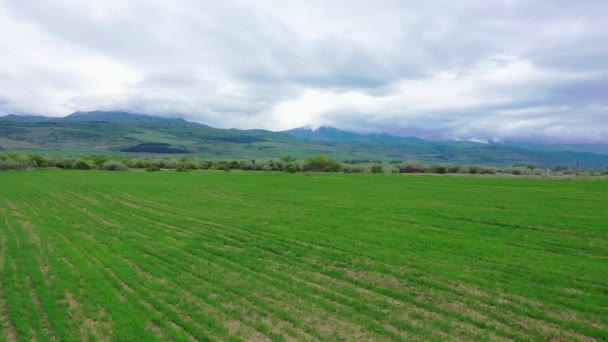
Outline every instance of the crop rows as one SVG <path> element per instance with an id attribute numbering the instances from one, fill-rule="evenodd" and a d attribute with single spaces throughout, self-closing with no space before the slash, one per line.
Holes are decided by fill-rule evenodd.
<path id="1" fill-rule="evenodd" d="M 608 226 L 608 182 L 601 180 L 508 179 L 383 175 L 320 175 L 223 172 L 172 173 L 69 171 L 37 171 L 0 173 L 0 340 L 298 340 L 540 340 L 608 340 Z"/>

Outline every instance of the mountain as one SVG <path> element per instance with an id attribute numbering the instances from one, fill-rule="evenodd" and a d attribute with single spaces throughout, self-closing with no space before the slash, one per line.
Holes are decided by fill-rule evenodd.
<path id="1" fill-rule="evenodd" d="M 15 120 L 15 115 L 8 115 L 0 118 L 0 144 L 6 148 L 11 148 L 45 150 L 57 150 L 69 152 L 85 153 L 96 152 L 116 152 L 145 143 L 157 143 L 168 144 L 167 148 L 173 148 L 191 151 L 210 149 L 205 146 L 213 143 L 220 146 L 213 152 L 221 154 L 225 147 L 221 144 L 232 143 L 248 143 L 265 141 L 262 133 L 251 134 L 245 131 L 216 129 L 205 125 L 186 121 L 180 118 L 164 118 L 134 113 L 93 111 L 95 112 L 77 112 L 62 118 L 45 118 L 37 120 Z"/>
<path id="2" fill-rule="evenodd" d="M 315 129 L 310 126 L 306 126 L 280 132 L 297 138 L 320 141 L 335 142 L 358 141 L 394 142 L 401 141 L 419 141 L 422 140 L 414 137 L 399 137 L 390 135 L 385 133 L 360 134 L 342 130 L 329 126 L 321 126 Z"/>
<path id="3" fill-rule="evenodd" d="M 77 122 L 100 121 L 124 123 L 145 123 L 170 121 L 185 123 L 187 122 L 183 119 L 179 118 L 166 118 L 155 116 L 118 111 L 94 111 L 90 112 L 75 112 L 59 120 L 64 121 Z"/>
<path id="4" fill-rule="evenodd" d="M 210 158 L 258 159 L 288 155 L 301 158 L 321 153 L 343 160 L 415 160 L 427 162 L 470 164 L 509 165 L 523 163 L 546 167 L 560 165 L 572 167 L 578 164 L 582 167 L 608 167 L 608 155 L 567 151 L 552 151 L 509 144 L 485 144 L 461 141 L 430 141 L 409 137 L 398 137 L 385 134 L 359 134 L 326 126 L 315 129 L 307 127 L 280 132 L 261 130 L 220 129 L 178 118 L 165 118 L 141 114 L 116 111 L 95 111 L 91 112 L 78 112 L 62 118 L 8 115 L 0 118 L 0 146 L 8 150 L 35 151 L 41 153 L 48 151 L 76 154 L 102 153 L 107 154 L 129 154 L 146 152 L 154 154 L 173 153 L 191 153 Z"/>
<path id="5" fill-rule="evenodd" d="M 35 115 L 22 115 L 8 114 L 0 118 L 1 119 L 5 120 L 9 120 L 21 122 L 37 122 L 53 120 L 56 118 L 52 118 L 43 116 Z"/>
<path id="6" fill-rule="evenodd" d="M 592 153 L 608 155 L 608 144 L 540 144 L 536 143 L 516 142 L 506 142 L 505 145 L 540 151 L 565 151 L 585 153 Z"/>
<path id="7" fill-rule="evenodd" d="M 406 141 L 422 141 L 424 140 L 416 137 L 402 137 L 390 135 L 386 133 L 374 133 L 366 135 L 366 138 L 373 141 L 385 142 Z"/>
<path id="8" fill-rule="evenodd" d="M 314 129 L 310 126 L 306 126 L 285 131 L 281 132 L 291 136 L 303 139 L 335 142 L 346 141 L 359 140 L 363 138 L 362 135 L 341 130 L 333 127 L 327 126 L 322 126 L 318 128 Z"/>

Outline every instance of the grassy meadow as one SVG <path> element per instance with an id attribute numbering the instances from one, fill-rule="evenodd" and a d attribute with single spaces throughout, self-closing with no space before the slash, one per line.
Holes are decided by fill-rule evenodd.
<path id="1" fill-rule="evenodd" d="M 402 175 L 215 172 L 121 172 L 48 170 L 0 172 L 0 341 L 53 340 L 187 341 L 202 340 L 532 340 L 608 340 L 608 181 L 604 179 L 579 179 L 575 180 Z"/>

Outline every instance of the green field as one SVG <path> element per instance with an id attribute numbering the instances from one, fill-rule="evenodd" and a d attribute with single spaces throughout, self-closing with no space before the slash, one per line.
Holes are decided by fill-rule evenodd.
<path id="1" fill-rule="evenodd" d="M 0 173 L 0 340 L 250 340 L 608 340 L 608 180 L 573 180 L 428 176 L 206 172 L 159 172 L 37 171 Z"/>

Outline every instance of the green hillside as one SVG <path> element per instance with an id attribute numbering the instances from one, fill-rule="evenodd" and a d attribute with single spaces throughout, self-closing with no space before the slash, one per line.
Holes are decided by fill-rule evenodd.
<path id="1" fill-rule="evenodd" d="M 324 153 L 343 160 L 416 160 L 430 162 L 469 164 L 511 165 L 518 163 L 532 164 L 549 167 L 558 165 L 575 166 L 578 162 L 581 167 L 605 167 L 608 163 L 608 156 L 590 153 L 533 150 L 515 146 L 449 141 L 426 141 L 421 139 L 396 137 L 383 134 L 361 135 L 326 127 L 314 132 L 299 129 L 282 132 L 257 130 L 220 129 L 175 118 L 165 118 L 121 112 L 97 112 L 75 113 L 64 118 L 49 118 L 37 116 L 20 116 L 10 115 L 0 118 L 0 148 L 51 153 L 56 152 L 83 154 L 98 153 L 111 154 L 134 153 L 120 151 L 154 151 L 139 148 L 143 144 L 147 146 L 164 144 L 166 151 L 190 153 L 210 158 L 228 158 L 251 159 L 286 156 L 303 157 Z"/>

